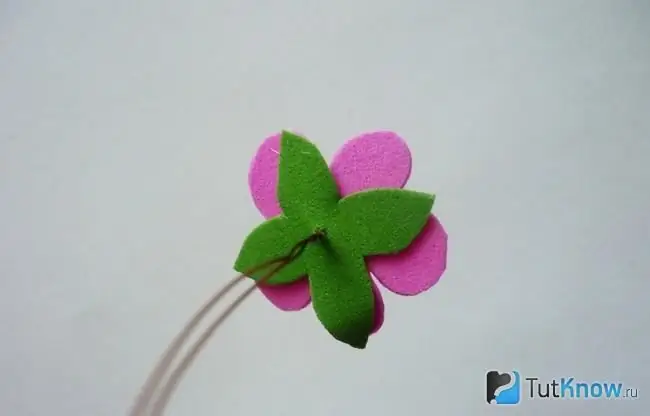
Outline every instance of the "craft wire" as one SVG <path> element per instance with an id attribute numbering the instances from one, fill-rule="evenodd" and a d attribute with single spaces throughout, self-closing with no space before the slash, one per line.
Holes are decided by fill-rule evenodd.
<path id="1" fill-rule="evenodd" d="M 246 274 L 240 274 L 232 279 L 219 291 L 200 308 L 173 341 L 162 356 L 154 369 L 146 381 L 139 396 L 137 398 L 134 406 L 130 414 L 132 416 L 140 415 L 144 406 L 146 406 L 163 378 L 165 372 L 182 347 L 194 328 L 199 325 L 201 321 L 213 308 L 219 300 L 232 290 L 235 286 L 246 278 Z M 282 260 L 278 259 L 267 262 L 247 271 L 249 275 Z"/>
<path id="2" fill-rule="evenodd" d="M 237 298 L 213 323 L 203 334 L 169 378 L 168 383 L 163 386 L 161 395 L 154 403 L 154 410 L 151 416 L 161 415 L 182 375 L 187 369 L 203 346 L 226 318 L 261 284 L 268 280 L 302 254 L 308 244 L 320 238 L 325 234 L 318 229 L 315 233 L 295 245 L 288 255 L 258 265 L 235 277 L 201 307 L 167 349 L 146 381 L 131 410 L 129 416 L 144 416 L 149 405 L 166 372 L 169 368 L 193 330 L 212 309 L 221 298 L 231 291 L 234 287 L 248 276 L 270 266 L 277 265 Z"/>

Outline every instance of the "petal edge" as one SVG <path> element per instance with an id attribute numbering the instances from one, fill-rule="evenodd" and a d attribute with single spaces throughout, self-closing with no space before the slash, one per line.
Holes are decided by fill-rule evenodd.
<path id="1" fill-rule="evenodd" d="M 369 188 L 402 188 L 410 178 L 412 163 L 410 151 L 405 141 L 394 132 L 384 131 L 377 131 L 362 134 L 347 141 L 336 153 L 330 165 L 330 169 L 338 185 L 340 194 L 344 196 Z"/>
<path id="2" fill-rule="evenodd" d="M 405 250 L 395 255 L 381 256 L 372 256 L 367 259 L 369 270 L 384 287 L 394 293 L 405 296 L 411 296 L 416 295 L 429 289 L 439 281 L 446 268 L 448 235 L 435 215 L 430 215 L 426 225 L 410 246 Z"/>
<path id="3" fill-rule="evenodd" d="M 370 335 L 376 334 L 380 330 L 383 325 L 384 321 L 385 306 L 382 295 L 373 278 L 369 276 L 372 282 L 372 287 L 375 298 L 375 302 L 374 321 L 372 330 Z"/>
<path id="4" fill-rule="evenodd" d="M 289 284 L 279 285 L 260 285 L 259 288 L 261 293 L 277 308 L 284 311 L 298 311 L 307 307 L 311 302 L 311 296 L 309 290 L 309 284 L 307 278 L 305 277 Z"/>
<path id="5" fill-rule="evenodd" d="M 277 196 L 278 175 L 280 140 L 281 134 L 279 133 L 274 135 L 267 137 L 259 147 L 250 165 L 248 179 L 250 192 L 255 205 L 263 216 L 268 219 L 276 216 L 282 213 Z"/>

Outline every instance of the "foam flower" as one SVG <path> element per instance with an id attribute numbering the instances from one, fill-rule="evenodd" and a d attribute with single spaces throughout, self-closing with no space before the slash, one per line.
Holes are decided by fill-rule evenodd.
<path id="1" fill-rule="evenodd" d="M 295 133 L 284 132 L 268 137 L 260 146 L 251 164 L 249 176 L 249 186 L 255 205 L 266 220 L 246 238 L 234 268 L 242 272 L 255 265 L 284 254 L 296 243 L 318 230 L 324 230 L 325 239 L 308 245 L 302 255 L 260 286 L 260 290 L 273 305 L 285 311 L 298 311 L 312 303 L 320 321 L 335 338 L 357 348 L 364 348 L 370 334 L 379 330 L 384 320 L 384 305 L 381 294 L 371 276 L 389 291 L 406 296 L 416 295 L 432 287 L 440 278 L 446 268 L 447 235 L 437 218 L 430 213 L 435 196 L 403 189 L 411 174 L 411 153 L 405 142 L 393 132 L 371 132 L 351 139 L 338 151 L 329 167 L 315 145 Z M 251 278 L 259 279 L 261 274 L 252 273 Z"/>

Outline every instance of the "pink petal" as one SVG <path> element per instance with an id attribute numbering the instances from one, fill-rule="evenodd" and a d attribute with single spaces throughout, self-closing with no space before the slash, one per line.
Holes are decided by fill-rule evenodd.
<path id="1" fill-rule="evenodd" d="M 436 217 L 431 215 L 425 226 L 420 234 L 407 249 L 395 255 L 385 256 L 375 256 L 367 259 L 370 271 L 384 287 L 397 294 L 408 296 L 415 295 L 428 289 L 438 282 L 446 267 L 447 247 L 447 235 L 444 229 Z"/>
<path id="2" fill-rule="evenodd" d="M 371 334 L 374 334 L 378 332 L 382 326 L 384 322 L 384 312 L 385 308 L 382 296 L 380 291 L 373 279 L 369 276 L 372 283 L 372 287 L 375 298 L 374 324 L 372 329 Z"/>
<path id="3" fill-rule="evenodd" d="M 380 131 L 366 133 L 350 140 L 341 147 L 330 164 L 330 168 L 339 186 L 340 194 L 344 196 L 369 188 L 402 188 L 409 179 L 411 171 L 411 156 L 410 151 L 405 141 L 396 134 L 391 132 Z"/>
<path id="4" fill-rule="evenodd" d="M 303 309 L 310 304 L 311 300 L 309 288 L 309 284 L 307 278 L 303 278 L 289 284 L 279 285 L 260 285 L 259 289 L 262 293 L 273 305 L 282 310 L 287 311 L 297 311 Z"/>
<path id="5" fill-rule="evenodd" d="M 280 138 L 282 134 L 278 133 L 265 139 L 258 149 L 256 154 L 251 163 L 249 173 L 249 187 L 254 203 L 262 215 L 268 219 L 276 216 L 282 213 L 277 197 L 278 168 L 279 160 Z"/>

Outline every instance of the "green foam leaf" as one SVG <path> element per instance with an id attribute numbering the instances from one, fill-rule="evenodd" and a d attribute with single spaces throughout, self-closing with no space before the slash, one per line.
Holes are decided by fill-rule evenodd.
<path id="1" fill-rule="evenodd" d="M 435 197 L 429 194 L 399 189 L 373 189 L 359 192 L 341 199 L 338 205 L 339 211 L 337 218 L 337 222 L 350 241 L 351 245 L 363 255 L 375 255 L 396 253 L 408 247 L 417 236 L 425 225 L 431 211 Z"/>
<path id="2" fill-rule="evenodd" d="M 321 227 L 334 210 L 340 198 L 337 185 L 326 162 L 315 145 L 302 137 L 288 132 L 283 132 L 281 137 L 278 186 L 278 200 L 284 214 L 291 218 L 300 218 L 311 223 L 314 228 Z"/>
<path id="3" fill-rule="evenodd" d="M 304 257 L 307 266 L 313 306 L 317 316 L 323 325 L 333 337 L 340 341 L 359 349 L 365 348 L 373 325 L 374 317 L 374 296 L 369 275 L 363 257 L 351 255 L 346 244 L 338 245 L 328 240 L 324 240 L 310 245 L 305 252 Z"/>
<path id="4" fill-rule="evenodd" d="M 272 266 L 263 269 L 252 273 L 247 272 L 252 268 L 271 260 L 287 255 L 298 242 L 306 238 L 311 234 L 311 230 L 299 221 L 291 220 L 281 215 L 264 222 L 253 230 L 246 238 L 234 266 L 235 270 L 240 273 L 245 273 L 252 278 L 257 280 L 269 272 Z M 282 269 L 265 283 L 270 284 L 283 284 L 292 282 L 306 274 L 306 266 L 302 258 L 298 257 Z"/>

